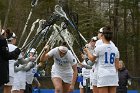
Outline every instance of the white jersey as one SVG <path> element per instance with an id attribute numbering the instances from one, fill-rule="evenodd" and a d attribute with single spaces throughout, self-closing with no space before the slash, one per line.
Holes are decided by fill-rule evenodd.
<path id="1" fill-rule="evenodd" d="M 94 81 L 93 85 L 97 85 L 97 79 L 98 67 L 97 69 L 98 65 L 98 61 L 97 63 L 98 58 L 96 58 L 95 65 L 94 75 L 93 78 L 94 79 L 93 83 Z M 100 39 L 96 41 L 95 46 L 96 47 L 104 44 L 102 40 L 103 39 Z M 117 48 L 113 42 L 111 41 L 110 40 L 110 44 L 115 47 Z"/>
<path id="2" fill-rule="evenodd" d="M 16 60 L 9 60 L 9 76 L 13 77 L 15 73 L 14 72 L 14 62 L 15 64 Z M 12 44 L 8 44 L 9 52 L 15 51 L 14 50 L 18 47 Z"/>
<path id="3" fill-rule="evenodd" d="M 12 91 L 15 90 L 25 89 L 26 83 L 26 72 L 24 71 L 19 71 L 15 73 L 14 77 L 14 81 L 12 87 Z M 19 66 L 21 66 L 20 64 Z"/>
<path id="4" fill-rule="evenodd" d="M 34 74 L 37 72 L 37 68 L 35 67 L 26 72 L 26 81 L 28 84 L 32 84 L 34 78 Z M 32 62 L 27 63 L 30 64 L 31 63 L 32 65 Z"/>
<path id="5" fill-rule="evenodd" d="M 100 39 L 96 41 L 95 46 L 95 47 L 99 45 L 102 45 L 103 43 L 102 39 Z M 110 40 L 110 44 L 114 46 L 116 45 L 111 41 Z"/>
<path id="6" fill-rule="evenodd" d="M 62 73 L 73 73 L 72 66 L 76 64 L 77 62 L 77 61 L 73 55 L 70 50 L 68 50 L 65 56 L 61 57 L 60 58 L 58 47 L 57 47 L 53 49 L 48 52 L 48 54 L 51 58 L 52 56 L 54 60 L 54 63 L 52 67 L 52 71 L 56 71 L 56 72 L 64 74 Z"/>
<path id="7" fill-rule="evenodd" d="M 101 45 L 96 47 L 94 51 L 93 55 L 96 56 L 97 60 L 97 64 L 98 64 L 96 68 L 97 74 L 97 87 L 108 86 L 117 86 L 118 84 L 118 75 L 115 67 L 115 63 L 114 63 L 116 58 L 119 58 L 119 53 L 118 49 L 111 44 L 103 44 Z"/>

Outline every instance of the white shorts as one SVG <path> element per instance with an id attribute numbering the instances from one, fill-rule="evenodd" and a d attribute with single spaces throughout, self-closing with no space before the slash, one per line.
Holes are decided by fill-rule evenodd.
<path id="1" fill-rule="evenodd" d="M 118 81 L 116 76 L 106 76 L 102 77 L 99 77 L 97 81 L 97 87 L 111 86 L 118 86 Z"/>
<path id="2" fill-rule="evenodd" d="M 118 86 L 118 74 L 115 69 L 111 69 L 107 70 L 109 69 L 104 69 L 100 68 L 98 73 L 97 80 L 97 87 L 111 86 Z"/>
<path id="3" fill-rule="evenodd" d="M 14 82 L 13 81 L 12 92 L 14 90 L 18 90 L 22 89 L 25 90 L 26 82 L 26 72 L 22 72 L 18 71 L 20 72 L 15 73 Z"/>
<path id="4" fill-rule="evenodd" d="M 94 72 L 92 76 L 93 76 L 91 80 L 92 84 L 92 86 L 97 86 L 97 72 Z"/>
<path id="5" fill-rule="evenodd" d="M 13 85 L 14 77 L 9 76 L 9 82 L 4 85 L 8 86 L 12 86 Z"/>
<path id="6" fill-rule="evenodd" d="M 60 73 L 55 71 L 51 71 L 51 78 L 58 77 L 62 79 L 63 81 L 63 82 L 71 84 L 73 75 L 72 73 Z"/>

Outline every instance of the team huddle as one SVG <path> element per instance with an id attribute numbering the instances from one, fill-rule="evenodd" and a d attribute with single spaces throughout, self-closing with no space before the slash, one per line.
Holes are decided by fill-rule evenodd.
<path id="1" fill-rule="evenodd" d="M 32 48 L 28 53 L 27 55 L 23 53 L 25 52 L 18 53 L 18 56 L 16 60 L 15 59 L 9 60 L 9 82 L 6 82 L 4 86 L 4 93 L 32 93 L 32 83 L 34 79 L 37 83 L 39 87 L 41 85 L 35 76 L 35 75 L 38 69 L 44 66 L 46 61 L 50 59 L 48 58 L 53 58 L 54 62 L 54 63 L 51 70 L 51 79 L 53 83 L 55 89 L 55 93 L 69 93 L 73 91 L 74 91 L 74 87 L 77 79 L 78 73 L 77 67 L 82 68 L 82 72 L 81 72 L 83 79 L 79 84 L 80 92 L 81 93 L 85 93 L 84 87 L 88 84 L 86 83 L 89 82 L 90 89 L 92 89 L 92 93 L 116 93 L 116 88 L 118 85 L 119 80 L 118 76 L 119 60 L 120 57 L 118 49 L 112 41 L 111 41 L 113 37 L 113 31 L 112 33 L 110 26 L 106 26 L 101 28 L 98 32 L 98 36 L 97 37 L 95 36 L 91 38 L 88 44 L 86 44 L 81 53 L 81 58 L 84 60 L 80 63 L 73 54 L 67 45 L 68 42 L 65 41 L 60 43 L 62 44 L 52 49 L 51 50 L 49 45 L 44 46 L 44 51 L 39 60 L 39 61 L 38 65 L 35 61 L 37 57 L 37 53 L 36 49 Z M 7 38 L 9 51 L 10 52 L 11 52 L 18 48 L 15 46 L 16 42 L 16 37 L 15 33 L 9 31 L 9 30 L 7 31 L 2 31 L 1 35 L 3 35 Z"/>

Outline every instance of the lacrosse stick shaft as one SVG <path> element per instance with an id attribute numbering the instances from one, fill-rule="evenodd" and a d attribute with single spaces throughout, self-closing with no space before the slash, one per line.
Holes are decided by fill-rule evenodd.
<path id="1" fill-rule="evenodd" d="M 36 59 L 35 62 L 37 62 L 40 57 L 43 53 L 44 52 L 44 48 L 43 48 Z M 48 45 L 51 40 L 50 38 L 47 43 L 46 42 L 45 46 Z"/>
<path id="2" fill-rule="evenodd" d="M 26 29 L 28 25 L 28 23 L 31 17 L 33 10 L 33 9 L 37 4 L 38 0 L 34 0 L 31 2 L 31 6 L 32 6 L 29 14 L 25 24 L 24 28 L 22 32 L 21 37 L 19 41 L 18 48 L 20 46 L 21 42 L 22 39 L 25 33 Z"/>
<path id="3" fill-rule="evenodd" d="M 27 37 L 23 45 L 24 47 L 25 45 L 33 31 L 34 31 L 35 25 L 39 20 L 38 18 L 32 25 L 30 32 Z"/>
<path id="4" fill-rule="evenodd" d="M 80 62 L 80 61 L 76 55 L 72 48 L 68 42 L 65 38 L 64 36 L 63 38 L 63 34 L 62 36 L 61 31 L 65 29 L 62 29 L 60 31 L 56 29 L 59 33 L 60 37 L 65 41 L 73 54 L 78 62 Z"/>
<path id="5" fill-rule="evenodd" d="M 63 10 L 61 6 L 57 5 L 56 4 L 55 9 L 56 14 L 60 15 L 60 16 L 65 18 L 72 27 L 76 30 L 78 35 L 79 35 L 79 39 L 82 39 L 87 43 L 86 39 L 83 37 L 78 29 L 69 19 L 66 14 Z M 83 42 L 80 40 L 81 47 L 83 47 L 83 43 L 85 42 Z M 84 44 L 84 45 L 85 45 L 86 44 Z"/>
<path id="6" fill-rule="evenodd" d="M 49 27 L 48 26 L 42 31 L 41 31 L 37 38 L 31 43 L 27 50 L 29 51 L 25 53 L 25 58 L 27 55 L 33 47 L 33 46 L 37 45 L 38 41 L 41 40 L 48 30 Z M 42 32 L 42 33 L 41 34 L 41 32 Z M 43 36 L 42 37 L 42 35 L 43 35 Z"/>
<path id="7" fill-rule="evenodd" d="M 74 26 L 72 22 L 67 18 L 67 20 L 74 29 L 78 31 L 78 33 L 80 36 L 84 41 L 84 42 L 88 43 L 86 39 L 84 37 L 80 32 L 78 28 L 75 26 Z"/>
<path id="8" fill-rule="evenodd" d="M 21 36 L 21 38 L 20 38 L 18 46 L 20 46 L 21 42 L 22 39 L 25 33 L 26 29 L 28 25 L 28 23 L 31 17 L 33 9 L 31 9 L 31 10 L 28 17 L 23 30 Z"/>

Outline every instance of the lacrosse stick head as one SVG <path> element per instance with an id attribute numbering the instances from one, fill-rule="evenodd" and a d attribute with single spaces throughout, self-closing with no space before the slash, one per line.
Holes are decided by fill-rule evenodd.
<path id="1" fill-rule="evenodd" d="M 33 7 L 37 5 L 38 1 L 39 0 L 32 0 L 31 5 Z"/>
<path id="2" fill-rule="evenodd" d="M 62 17 L 66 17 L 64 18 L 68 19 L 65 12 L 64 11 L 61 6 L 57 5 L 55 7 L 55 13 L 61 16 Z"/>
<path id="3" fill-rule="evenodd" d="M 64 22 L 62 22 L 61 25 L 61 29 L 66 29 L 67 28 L 67 24 Z"/>

